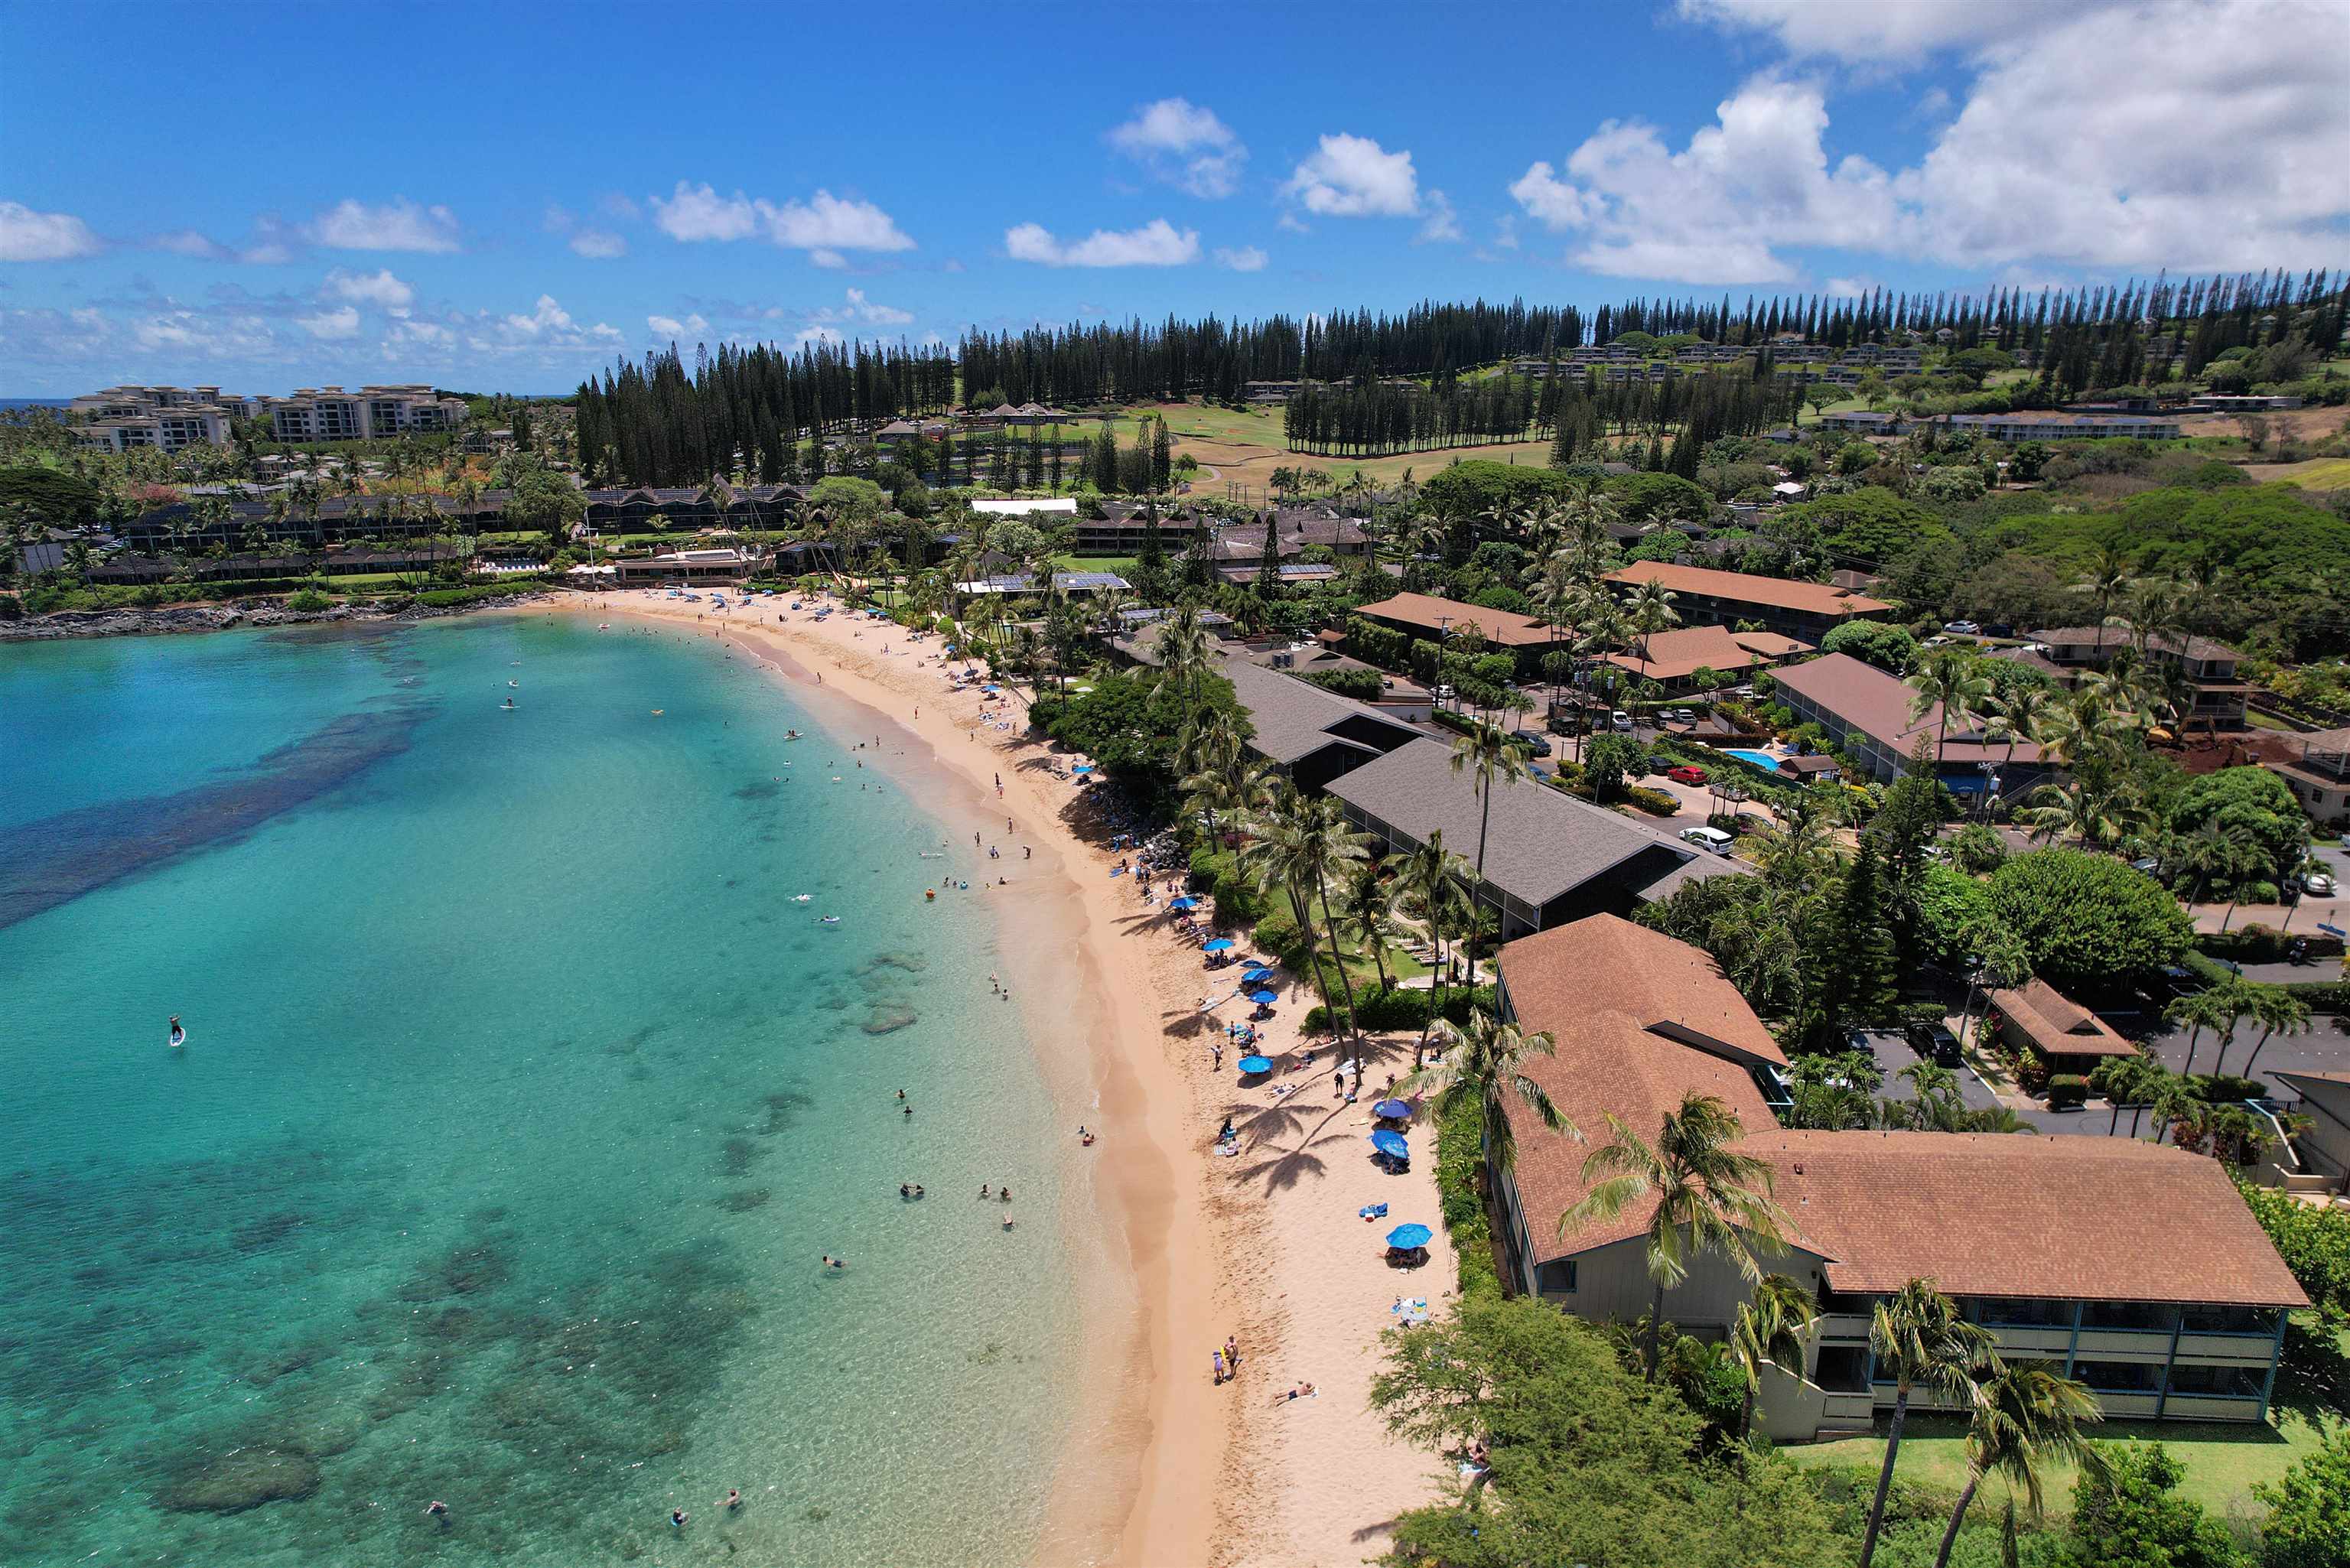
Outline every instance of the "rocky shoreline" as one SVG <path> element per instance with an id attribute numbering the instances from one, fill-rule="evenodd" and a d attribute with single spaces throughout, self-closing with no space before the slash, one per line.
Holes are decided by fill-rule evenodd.
<path id="1" fill-rule="evenodd" d="M 316 611 L 297 611 L 278 601 L 248 606 L 227 604 L 196 604 L 92 611 L 60 611 L 23 620 L 0 622 L 0 642 L 49 640 L 72 638 L 189 633 L 243 628 L 268 628 L 318 623 L 390 621 L 411 622 L 486 609 L 509 608 L 548 597 L 545 590 L 534 590 L 445 608 L 411 606 L 398 610 L 373 605 L 339 605 Z"/>

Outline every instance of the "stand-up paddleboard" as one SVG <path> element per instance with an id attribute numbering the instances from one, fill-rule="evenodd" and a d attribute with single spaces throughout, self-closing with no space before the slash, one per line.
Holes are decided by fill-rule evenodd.
<path id="1" fill-rule="evenodd" d="M 179 1049 L 185 1044 L 189 1036 L 183 1026 L 173 1030 L 168 1038 L 168 1045 L 173 1049 Z"/>
<path id="2" fill-rule="evenodd" d="M 818 923 L 827 926 L 837 926 L 840 922 L 840 916 L 827 916 L 819 918 Z"/>

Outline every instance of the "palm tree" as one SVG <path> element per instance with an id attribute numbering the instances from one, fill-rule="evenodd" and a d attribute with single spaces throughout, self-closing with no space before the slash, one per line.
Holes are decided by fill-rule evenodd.
<path id="1" fill-rule="evenodd" d="M 1441 1005 L 1446 968 L 1445 943 L 1447 934 L 1471 912 L 1464 881 L 1472 872 L 1466 859 L 1445 847 L 1441 829 L 1432 829 L 1426 842 L 1396 859 L 1396 873 L 1390 884 L 1394 913 L 1421 920 L 1429 929 L 1436 955 L 1429 1010 L 1415 1050 L 1414 1072 L 1421 1067 L 1431 1024 Z"/>
<path id="2" fill-rule="evenodd" d="M 1611 1113 L 1607 1116 L 1614 1141 L 1589 1153 L 1581 1173 L 1590 1191 L 1559 1218 L 1559 1233 L 1590 1221 L 1611 1219 L 1645 1198 L 1655 1201 L 1646 1226 L 1648 1272 L 1653 1287 L 1645 1356 L 1647 1376 L 1654 1379 L 1665 1292 L 1686 1280 L 1697 1257 L 1716 1251 L 1731 1260 L 1747 1280 L 1759 1282 L 1763 1273 L 1755 1253 L 1784 1251 L 1786 1220 L 1771 1198 L 1772 1170 L 1767 1162 L 1734 1149 L 1742 1129 L 1736 1115 L 1722 1100 L 1690 1090 L 1675 1111 L 1667 1113 L 1653 1144 Z"/>
<path id="3" fill-rule="evenodd" d="M 1638 639 L 1642 678 L 1646 680 L 1649 653 L 1648 639 L 1655 634 L 1679 625 L 1682 618 L 1673 606 L 1678 595 L 1664 588 L 1659 581 L 1650 578 L 1638 586 L 1626 602 L 1625 613 Z"/>
<path id="4" fill-rule="evenodd" d="M 1495 784 L 1515 785 L 1531 776 L 1525 748 L 1507 739 L 1503 732 L 1495 726 L 1480 723 L 1454 742 L 1450 760 L 1453 774 L 1469 773 L 1481 805 L 1480 834 L 1474 868 L 1476 889 L 1482 891 L 1492 794 Z M 1472 913 L 1470 941 L 1471 981 L 1473 984 L 1478 953 L 1477 923 Z"/>
<path id="5" fill-rule="evenodd" d="M 1195 711 L 1198 677 L 1207 670 L 1210 658 L 1210 636 L 1195 604 L 1179 605 L 1162 622 L 1156 648 L 1160 665 L 1169 677 L 1182 681 L 1185 702 L 1185 723 L 1192 723 Z"/>
<path id="6" fill-rule="evenodd" d="M 1988 680 L 1973 672 L 1971 657 L 1955 649 L 1945 649 L 1930 656 L 1906 681 L 1912 691 L 1908 712 L 1912 723 L 1920 722 L 1929 711 L 1937 711 L 1936 758 L 1938 764 L 1951 721 L 1956 718 L 1965 729 L 1979 722 L 1979 707 L 1992 691 Z"/>
<path id="7" fill-rule="evenodd" d="M 1367 858 L 1369 836 L 1347 825 L 1341 803 L 1330 795 L 1308 799 L 1286 784 L 1274 807 L 1253 822 L 1253 840 L 1242 853 L 1256 870 L 1261 886 L 1280 886 L 1287 893 L 1301 933 L 1314 956 L 1317 981 L 1326 1001 L 1331 993 L 1321 975 L 1318 940 L 1311 916 L 1315 902 L 1322 906 L 1324 926 L 1329 929 L 1332 957 L 1346 1000 L 1348 1027 L 1355 1044 L 1355 1063 L 1359 1073 L 1362 1044 L 1352 990 L 1327 897 L 1328 881 L 1350 875 L 1354 867 Z"/>
<path id="8" fill-rule="evenodd" d="M 2307 1029 L 2313 1013 L 2309 1004 L 2281 985 L 2253 985 L 2249 1012 L 2252 1021 L 2262 1025 L 2262 1034 L 2241 1071 L 2242 1077 L 2251 1078 L 2260 1053 L 2272 1035 L 2282 1033 L 2287 1035 L 2298 1034 Z"/>
<path id="9" fill-rule="evenodd" d="M 2187 1023 L 2190 1025 L 2189 1049 L 2181 1075 L 2191 1075 L 2200 1033 L 2207 1027 L 2216 1030 L 2232 1029 L 2235 1018 L 2249 1009 L 2247 982 L 2232 975 L 2206 989 L 2175 1000 L 2164 1011 L 2166 1022 Z"/>
<path id="10" fill-rule="evenodd" d="M 1771 1272 L 1758 1283 L 1752 1298 L 1737 1309 L 1730 1334 L 1731 1351 L 1743 1375 L 1744 1391 L 1740 1428 L 1742 1438 L 1751 1433 L 1753 1413 L 1760 1390 L 1762 1367 L 1768 1363 L 1800 1376 L 1803 1367 L 1804 1333 L 1819 1313 L 1812 1295 L 1796 1281 L 1783 1273 Z"/>
<path id="11" fill-rule="evenodd" d="M 1939 1292 L 1933 1279 L 1914 1279 L 1876 1304 L 1872 1316 L 1870 1342 L 1877 1366 L 1890 1366 L 1895 1372 L 1896 1397 L 1888 1430 L 1887 1443 L 1867 1521 L 1858 1568 L 1871 1567 L 1912 1392 L 1920 1384 L 1955 1402 L 1971 1396 L 1970 1375 L 1981 1370 L 2000 1371 L 1991 1332 L 1964 1320 L 1956 1303 Z"/>
<path id="12" fill-rule="evenodd" d="M 2017 685 L 2002 699 L 1994 698 L 1990 705 L 1997 720 L 1997 734 L 2006 742 L 2006 753 L 2002 764 L 2002 775 L 2011 772 L 2018 742 L 2036 742 L 2041 737 L 2054 702 L 2052 689 L 2027 681 Z M 1983 799 L 1987 812 L 1990 799 L 1988 792 Z"/>
<path id="13" fill-rule="evenodd" d="M 1425 1093 L 1431 1096 L 1439 1116 L 1448 1114 L 1464 1098 L 1474 1097 L 1479 1106 L 1485 1161 L 1489 1171 L 1504 1174 L 1513 1170 L 1516 1152 L 1515 1137 L 1507 1114 L 1507 1100 L 1513 1094 L 1545 1127 L 1580 1142 L 1584 1135 L 1555 1107 L 1543 1086 L 1523 1071 L 1530 1055 L 1555 1055 L 1555 1043 L 1549 1032 L 1523 1034 L 1515 1024 L 1501 1022 L 1482 1010 L 1472 1011 L 1466 1027 L 1440 1020 L 1434 1025 L 1438 1055 L 1398 1086 L 1406 1093 Z"/>
<path id="14" fill-rule="evenodd" d="M 2112 604 L 2129 585 L 2133 566 L 2127 554 L 2112 542 L 2100 546 L 2085 587 L 2097 602 L 2099 618 L 2094 659 L 2102 664 L 2102 649 L 2106 620 L 2110 618 Z"/>
<path id="15" fill-rule="evenodd" d="M 2183 1075 L 2167 1075 L 2155 1087 L 2149 1109 L 2156 1123 L 2156 1131 L 2152 1141 L 2158 1144 L 2178 1126 L 2197 1127 L 2207 1124 L 2210 1107 Z"/>
<path id="16" fill-rule="evenodd" d="M 1941 1541 L 1933 1568 L 1946 1568 L 1961 1524 L 1983 1478 L 1996 1471 L 2023 1494 L 2030 1511 L 2038 1515 L 2043 1506 L 2042 1469 L 2049 1460 L 2070 1463 L 2088 1471 L 2103 1470 L 2103 1461 L 2081 1428 L 2103 1420 L 2101 1409 L 2084 1384 L 2035 1365 L 2002 1366 L 1976 1385 L 1966 1444 L 1969 1461 L 1966 1480 Z"/>
<path id="17" fill-rule="evenodd" d="M 1397 929 L 1390 916 L 1388 894 L 1375 867 L 1365 866 L 1347 882 L 1337 913 L 1340 930 L 1357 938 L 1366 950 L 1372 954 L 1382 993 L 1391 987 L 1384 964 L 1384 950 L 1388 937 Z"/>
<path id="18" fill-rule="evenodd" d="M 2169 857 L 2177 867 L 2194 877 L 2189 905 L 2198 904 L 2210 883 L 2217 877 L 2233 885 L 2262 866 L 2263 852 L 2258 840 L 2244 824 L 2215 815 L 2207 819 L 2178 844 Z"/>

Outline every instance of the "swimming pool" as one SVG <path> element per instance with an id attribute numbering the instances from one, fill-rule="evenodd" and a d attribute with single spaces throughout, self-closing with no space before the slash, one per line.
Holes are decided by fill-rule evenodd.
<path id="1" fill-rule="evenodd" d="M 1775 772 L 1780 759 L 1773 753 L 1755 750 L 1742 749 L 1725 749 L 1725 754 L 1739 758 L 1766 771 Z"/>

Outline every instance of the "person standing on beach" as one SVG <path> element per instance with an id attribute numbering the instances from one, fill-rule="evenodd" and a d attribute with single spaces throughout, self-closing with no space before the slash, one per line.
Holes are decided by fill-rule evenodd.
<path id="1" fill-rule="evenodd" d="M 1221 1386 L 1226 1380 L 1226 1371 L 1223 1355 L 1221 1348 L 1211 1350 L 1211 1361 L 1214 1385 Z"/>
<path id="2" fill-rule="evenodd" d="M 1228 1334 L 1223 1348 L 1223 1353 L 1228 1376 L 1236 1377 L 1239 1358 L 1237 1349 L 1236 1336 Z"/>

